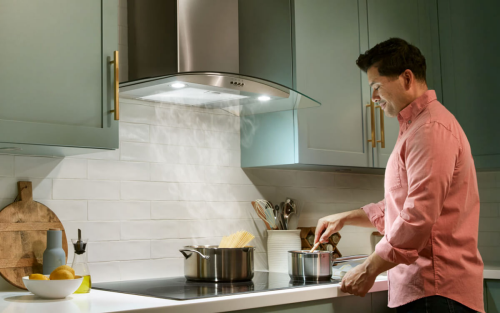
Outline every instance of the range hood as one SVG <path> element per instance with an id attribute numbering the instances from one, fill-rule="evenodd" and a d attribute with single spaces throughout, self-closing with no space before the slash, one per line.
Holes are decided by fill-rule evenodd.
<path id="1" fill-rule="evenodd" d="M 290 0 L 128 0 L 128 57 L 129 81 L 120 83 L 120 97 L 165 103 L 223 109 L 239 116 L 315 107 L 320 106 L 319 102 L 291 88 L 293 84 L 293 61 L 291 5 Z M 270 31 L 263 32 L 249 24 L 254 22 L 249 14 L 265 9 L 274 10 L 272 19 L 266 19 L 265 23 L 269 23 Z M 269 80 L 280 75 L 290 76 L 290 79 L 282 79 L 278 82 Z M 247 72 L 268 73 L 267 77 L 254 77 Z M 258 45 L 263 41 L 267 42 L 261 49 Z M 269 38 L 277 33 L 279 38 Z"/>

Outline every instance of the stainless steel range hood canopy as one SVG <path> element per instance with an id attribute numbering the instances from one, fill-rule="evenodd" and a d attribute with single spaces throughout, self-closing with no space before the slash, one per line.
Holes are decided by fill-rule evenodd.
<path id="1" fill-rule="evenodd" d="M 209 108 L 221 108 L 239 116 L 287 110 L 317 107 L 320 103 L 290 88 L 268 80 L 240 74 L 240 63 L 259 64 L 252 60 L 244 60 L 253 57 L 252 53 L 239 53 L 242 40 L 248 41 L 248 37 L 257 38 L 262 35 L 257 31 L 243 30 L 238 18 L 245 20 L 244 12 L 239 12 L 239 5 L 268 5 L 261 1 L 249 0 L 245 3 L 235 0 L 128 0 L 128 25 L 129 81 L 120 84 L 120 97 Z M 285 51 L 285 56 L 291 59 L 292 47 L 281 44 L 281 51 Z M 292 62 L 283 62 L 284 72 L 291 72 Z M 274 0 L 274 5 L 288 5 L 290 0 Z M 291 14 L 279 8 L 279 14 Z M 291 25 L 277 25 L 288 27 L 291 31 Z"/>

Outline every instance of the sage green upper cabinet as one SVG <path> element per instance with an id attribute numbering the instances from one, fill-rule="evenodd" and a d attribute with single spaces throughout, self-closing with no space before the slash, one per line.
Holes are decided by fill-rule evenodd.
<path id="1" fill-rule="evenodd" d="M 105 149 L 118 149 L 118 121 L 114 120 L 114 91 L 114 65 L 109 62 L 114 60 L 113 54 L 118 48 L 118 2 L 114 0 L 93 0 L 77 1 L 55 0 L 32 1 L 26 0 L 0 0 L 0 84 L 0 147 L 31 147 L 31 152 L 35 146 L 79 147 Z"/>
<path id="2" fill-rule="evenodd" d="M 332 1 L 328 0 L 295 0 L 295 48 L 296 82 L 297 90 L 321 102 L 320 108 L 297 110 L 298 148 L 298 163 L 307 164 L 362 167 L 371 167 L 372 163 L 366 139 L 366 110 L 364 104 L 370 100 L 362 96 L 361 73 L 355 62 L 361 50 L 368 47 L 361 42 L 366 38 L 366 12 L 360 11 L 357 1 L 347 0 Z"/>
<path id="3" fill-rule="evenodd" d="M 393 37 L 401 38 L 418 47 L 426 59 L 427 70 L 426 77 L 428 88 L 436 91 L 438 99 L 442 100 L 439 46 L 437 0 L 414 0 L 410 1 L 390 0 L 366 0 L 368 20 L 368 31 L 369 49 L 377 44 Z M 382 148 L 381 143 L 377 143 L 377 147 L 374 151 L 374 167 L 385 168 L 390 155 L 398 138 L 399 124 L 397 118 L 390 118 L 384 117 L 385 148 Z M 380 109 L 376 109 L 376 138 L 381 141 L 381 130 Z M 365 75 L 363 79 L 364 88 L 369 88 Z"/>
<path id="4" fill-rule="evenodd" d="M 500 114 L 500 107 L 497 103 L 498 91 L 500 84 L 500 77 L 498 73 L 500 66 L 500 60 L 498 56 L 500 49 L 500 25 L 498 17 L 500 10 L 500 2 L 484 0 L 475 1 L 455 0 L 439 0 L 439 21 L 443 83 L 443 103 L 456 117 L 463 129 L 470 143 L 475 164 L 477 169 L 500 169 L 500 147 L 497 142 L 500 134 L 497 121 Z"/>

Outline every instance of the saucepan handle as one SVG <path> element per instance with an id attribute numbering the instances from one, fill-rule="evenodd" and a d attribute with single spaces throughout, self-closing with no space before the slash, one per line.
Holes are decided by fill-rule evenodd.
<path id="1" fill-rule="evenodd" d="M 207 256 L 198 251 L 190 249 L 180 249 L 179 251 L 183 254 L 186 259 L 189 259 L 187 258 L 191 257 L 192 253 L 196 253 L 200 255 L 203 259 L 209 259 L 210 257 L 211 256 Z M 186 252 L 192 252 L 188 254 Z"/>

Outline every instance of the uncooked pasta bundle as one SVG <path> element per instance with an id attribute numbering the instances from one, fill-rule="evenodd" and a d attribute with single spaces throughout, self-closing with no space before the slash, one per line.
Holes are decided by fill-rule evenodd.
<path id="1" fill-rule="evenodd" d="M 249 242 L 255 238 L 252 234 L 246 231 L 239 231 L 236 233 L 232 234 L 228 236 L 223 237 L 219 245 L 219 248 L 241 248 L 246 246 Z"/>

